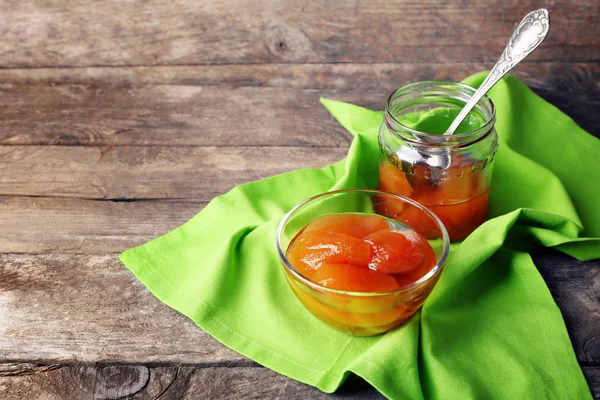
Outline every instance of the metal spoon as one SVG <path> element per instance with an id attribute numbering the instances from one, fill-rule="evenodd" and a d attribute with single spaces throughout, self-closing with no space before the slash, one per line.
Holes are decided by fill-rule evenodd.
<path id="1" fill-rule="evenodd" d="M 487 77 L 475 93 L 461 111 L 444 134 L 445 135 L 452 135 L 469 113 L 483 96 L 491 89 L 493 85 L 522 60 L 534 51 L 542 42 L 546 37 L 549 30 L 549 15 L 547 9 L 541 9 L 528 13 L 517 27 L 501 56 Z"/>

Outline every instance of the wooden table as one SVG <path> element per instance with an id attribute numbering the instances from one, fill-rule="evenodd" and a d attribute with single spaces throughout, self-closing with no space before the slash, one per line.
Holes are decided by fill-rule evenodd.
<path id="1" fill-rule="evenodd" d="M 258 0 L 246 3 L 185 0 L 165 2 L 107 0 L 51 1 L 19 0 L 0 3 L 0 399 L 167 398 L 326 398 L 331 396 L 267 370 L 221 345 L 184 317 L 162 304 L 118 261 L 117 254 L 176 228 L 202 209 L 208 201 L 238 184 L 303 167 L 321 167 L 344 157 L 351 139 L 318 102 L 320 95 L 381 110 L 390 91 L 410 81 L 435 78 L 458 80 L 494 64 L 517 21 L 539 2 L 460 1 L 393 2 L 389 0 L 330 2 Z M 598 0 L 556 1 L 549 7 L 553 25 L 547 42 L 515 71 L 521 79 L 595 135 L 600 135 L 600 4 Z M 534 258 L 562 312 L 578 359 L 594 395 L 600 399 L 600 262 L 581 263 L 552 251 L 538 251 Z M 333 397 L 378 398 L 379 394 L 358 379 L 352 379 Z"/>

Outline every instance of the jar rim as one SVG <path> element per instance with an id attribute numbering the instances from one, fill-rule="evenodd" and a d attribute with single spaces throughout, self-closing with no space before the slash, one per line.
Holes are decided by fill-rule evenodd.
<path id="1" fill-rule="evenodd" d="M 384 121 L 390 131 L 395 134 L 400 136 L 405 140 L 415 143 L 437 145 L 448 145 L 452 146 L 457 145 L 467 145 L 479 140 L 484 136 L 491 131 L 494 126 L 496 118 L 496 109 L 492 100 L 485 94 L 476 105 L 474 109 L 478 109 L 486 121 L 482 126 L 473 130 L 446 136 L 439 134 L 427 133 L 411 127 L 399 121 L 397 117 L 391 112 L 392 105 L 399 97 L 413 93 L 418 93 L 411 98 L 425 97 L 424 92 L 427 88 L 443 90 L 447 93 L 437 95 L 464 102 L 465 104 L 475 92 L 476 89 L 464 83 L 445 80 L 427 80 L 409 83 L 398 88 L 391 93 L 387 100 L 384 115 Z"/>

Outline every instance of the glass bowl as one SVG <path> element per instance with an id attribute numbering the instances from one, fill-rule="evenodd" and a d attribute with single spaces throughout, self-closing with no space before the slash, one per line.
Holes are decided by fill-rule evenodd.
<path id="1" fill-rule="evenodd" d="M 410 318 L 421 306 L 433 288 L 439 277 L 448 254 L 450 241 L 445 227 L 435 214 L 420 204 L 406 197 L 382 191 L 365 189 L 346 189 L 319 194 L 299 204 L 284 216 L 277 229 L 276 244 L 285 276 L 292 290 L 304 306 L 315 316 L 332 327 L 356 336 L 368 336 L 380 334 L 397 327 Z M 417 231 L 427 238 L 435 253 L 435 265 L 424 275 L 415 276 L 403 275 L 401 288 L 393 292 L 354 292 L 338 290 L 326 287 L 312 281 L 298 272 L 286 257 L 286 251 L 292 241 L 310 221 L 322 216 L 330 214 L 351 213 L 389 215 L 391 210 L 402 211 L 407 218 L 400 223 Z M 385 218 L 393 227 L 400 222 Z"/>

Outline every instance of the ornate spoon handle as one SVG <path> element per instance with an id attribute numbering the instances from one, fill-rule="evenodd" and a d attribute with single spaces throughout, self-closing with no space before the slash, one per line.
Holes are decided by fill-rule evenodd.
<path id="1" fill-rule="evenodd" d="M 547 9 L 540 9 L 531 12 L 525 16 L 516 29 L 499 59 L 487 77 L 476 92 L 467 103 L 452 123 L 444 135 L 452 135 L 461 123 L 478 102 L 492 87 L 499 80 L 517 64 L 535 50 L 542 42 L 546 37 L 549 30 L 549 15 Z"/>

